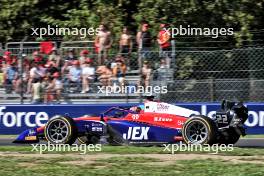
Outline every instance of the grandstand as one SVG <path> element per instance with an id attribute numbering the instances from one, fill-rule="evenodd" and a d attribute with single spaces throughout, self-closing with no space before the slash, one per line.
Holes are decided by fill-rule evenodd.
<path id="1" fill-rule="evenodd" d="M 264 63 L 264 47 L 257 45 L 252 45 L 237 49 L 223 49 L 208 47 L 204 47 L 200 44 L 201 47 L 188 47 L 188 42 L 182 41 L 173 46 L 171 54 L 172 57 L 170 69 L 159 69 L 160 65 L 160 61 L 163 57 L 156 45 L 152 50 L 148 52 L 147 56 L 152 69 L 151 76 L 151 85 L 167 86 L 169 92 L 165 94 L 155 94 L 160 100 L 170 102 L 212 102 L 219 101 L 223 99 L 229 99 L 247 101 L 263 101 L 264 83 L 264 77 L 263 73 Z M 76 103 L 129 103 L 135 103 L 140 102 L 149 94 L 143 93 L 120 93 L 107 95 L 104 93 L 98 93 L 98 86 L 102 85 L 101 81 L 96 80 L 90 84 L 90 91 L 84 94 L 77 91 L 73 92 L 63 91 L 61 98 L 59 103 L 75 104 Z M 96 61 L 97 54 L 94 51 L 94 46 L 93 41 L 68 41 L 66 42 L 52 42 L 53 46 L 56 47 L 61 58 L 65 58 L 67 51 L 72 48 L 77 54 L 86 49 L 90 51 L 89 56 Z M 130 62 L 128 66 L 129 68 L 125 75 L 125 86 L 137 85 L 141 81 L 142 67 L 143 61 L 138 51 L 134 48 L 132 53 L 129 58 Z M 22 58 L 22 52 L 28 58 L 32 58 L 32 53 L 40 49 L 40 42 L 32 42 L 28 41 L 22 43 L 23 48 L 21 48 L 21 42 L 12 42 L 6 43 L 2 50 L 11 52 L 13 56 L 17 57 L 18 59 Z M 32 95 L 25 92 L 8 92 L 3 84 L 0 84 L 0 102 L 4 104 L 31 103 L 31 99 Z M 114 63 L 117 52 L 115 50 L 109 54 L 108 62 Z M 3 73 L 0 74 L 0 83 L 3 82 Z M 52 101 L 49 103 L 57 103 Z"/>

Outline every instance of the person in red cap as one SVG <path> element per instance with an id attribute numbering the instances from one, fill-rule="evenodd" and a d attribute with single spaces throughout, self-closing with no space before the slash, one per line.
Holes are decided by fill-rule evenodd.
<path id="1" fill-rule="evenodd" d="M 89 51 L 87 50 L 82 50 L 80 54 L 83 56 L 87 55 L 88 53 L 89 55 Z"/>
<path id="2" fill-rule="evenodd" d="M 3 57 L 6 64 L 11 64 L 13 60 L 11 54 L 13 54 L 9 51 L 5 51 L 4 54 L 4 56 Z"/>
<path id="3" fill-rule="evenodd" d="M 170 67 L 171 53 L 172 52 L 171 47 L 171 43 L 170 38 L 171 40 L 171 35 L 169 30 L 167 30 L 168 26 L 167 24 L 163 23 L 161 24 L 160 25 L 160 30 L 157 37 L 157 41 L 160 47 L 161 52 L 162 56 L 162 57 L 166 59 L 166 64 L 168 68 Z"/>
<path id="4" fill-rule="evenodd" d="M 83 50 L 80 52 L 80 56 L 79 60 L 81 65 L 83 65 L 89 53 L 89 51 L 87 50 Z"/>
<path id="5" fill-rule="evenodd" d="M 90 90 L 89 87 L 89 83 L 93 81 L 94 79 L 95 72 L 95 68 L 92 65 L 92 60 L 90 58 L 86 58 L 86 59 L 82 68 L 82 76 L 81 74 L 82 80 L 82 92 L 80 93 L 85 93 L 89 91 Z"/>

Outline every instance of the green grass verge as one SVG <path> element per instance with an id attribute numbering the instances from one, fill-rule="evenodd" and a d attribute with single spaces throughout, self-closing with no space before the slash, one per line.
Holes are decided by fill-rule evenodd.
<path id="1" fill-rule="evenodd" d="M 101 152 L 91 152 L 87 151 L 87 154 L 105 153 L 118 154 L 170 154 L 173 152 L 169 151 L 164 151 L 164 147 L 146 147 L 126 146 L 103 146 Z M 264 148 L 242 148 L 234 147 L 233 151 L 220 152 L 219 150 L 218 155 L 239 156 L 249 156 L 264 155 Z M 3 152 L 9 152 L 30 153 L 40 153 L 36 151 L 31 151 L 33 147 L 29 146 L 0 146 L 0 151 Z M 217 153 L 212 150 L 210 151 L 184 151 L 186 152 L 175 151 L 174 154 L 181 153 L 179 154 L 197 153 L 195 154 L 204 153 Z M 62 152 L 43 152 L 43 154 L 52 153 L 50 154 L 56 153 L 60 154 L 69 153 L 74 153 L 78 154 L 81 153 L 80 151 L 76 152 L 69 151 L 66 151 Z"/>
<path id="2" fill-rule="evenodd" d="M 222 175 L 229 176 L 235 175 L 244 176 L 252 175 L 257 176 L 262 176 L 264 172 L 264 168 L 262 164 L 255 164 L 243 163 L 235 164 L 231 162 L 210 159 L 204 160 L 191 160 L 175 161 L 169 164 L 155 164 L 155 162 L 159 162 L 159 160 L 142 157 L 116 157 L 98 160 L 93 164 L 79 165 L 75 165 L 67 163 L 59 163 L 63 161 L 77 160 L 70 158 L 57 158 L 55 161 L 54 158 L 29 158 L 25 157 L 21 158 L 9 157 L 0 157 L 0 163 L 1 175 L 10 176 L 47 176 L 64 175 L 62 176 L 83 175 L 95 176 L 102 175 L 116 176 L 133 175 L 166 175 L 205 176 L 211 175 L 214 176 Z"/>

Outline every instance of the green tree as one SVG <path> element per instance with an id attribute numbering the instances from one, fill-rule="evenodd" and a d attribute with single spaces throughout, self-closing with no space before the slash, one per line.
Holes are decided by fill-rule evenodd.
<path id="1" fill-rule="evenodd" d="M 147 20 L 152 27 L 151 30 L 155 37 L 158 29 L 158 25 L 161 20 L 171 24 L 175 27 L 182 25 L 189 25 L 193 27 L 233 27 L 236 34 L 232 37 L 223 37 L 213 40 L 224 40 L 233 41 L 239 46 L 243 44 L 243 41 L 249 41 L 255 38 L 258 31 L 264 28 L 263 20 L 264 14 L 264 0 L 217 0 L 213 1 L 205 0 L 192 0 L 188 1 L 182 0 L 94 0 L 74 0 L 70 1 L 60 0 L 11 0 L 0 0 L 0 41 L 5 42 L 9 40 L 20 40 L 25 34 L 30 35 L 32 31 L 30 28 L 35 27 L 44 27 L 48 25 L 57 25 L 60 27 L 97 27 L 100 22 L 105 22 L 117 37 L 123 25 L 127 25 L 133 28 L 134 33 L 142 20 Z M 66 36 L 67 39 L 71 38 L 74 39 L 73 36 Z M 200 37 L 195 37 L 195 40 L 200 40 Z"/>
<path id="2" fill-rule="evenodd" d="M 243 40 L 247 40 L 249 41 L 253 38 L 251 31 L 254 30 L 259 30 L 264 28 L 263 20 L 264 14 L 263 4 L 264 0 L 257 0 L 253 1 L 249 0 L 219 0 L 215 1 L 203 0 L 192 0 L 188 1 L 180 0 L 146 0 L 141 2 L 138 6 L 138 12 L 134 16 L 137 22 L 139 22 L 143 19 L 149 21 L 150 24 L 154 26 L 152 30 L 153 34 L 157 32 L 159 22 L 161 21 L 169 23 L 174 27 L 178 27 L 180 25 L 189 25 L 193 27 L 207 27 L 211 28 L 218 27 L 233 27 L 235 32 L 234 36 L 236 40 L 237 46 L 241 45 Z"/>

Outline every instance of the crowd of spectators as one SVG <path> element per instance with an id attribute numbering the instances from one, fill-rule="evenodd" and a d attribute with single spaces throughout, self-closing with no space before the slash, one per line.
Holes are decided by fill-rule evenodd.
<path id="1" fill-rule="evenodd" d="M 100 31 L 96 37 L 95 42 L 95 52 L 98 57 L 89 57 L 90 51 L 84 49 L 78 53 L 73 49 L 69 49 L 64 53 L 60 53 L 49 41 L 41 43 L 40 50 L 35 51 L 31 54 L 27 55 L 23 55 L 22 61 L 22 68 L 17 55 L 13 55 L 10 51 L 5 51 L 2 57 L 0 55 L 0 68 L 3 75 L 3 83 L 6 93 L 19 93 L 22 91 L 26 94 L 31 95 L 33 104 L 54 102 L 55 101 L 59 103 L 62 92 L 71 93 L 79 93 L 83 94 L 91 92 L 91 83 L 98 82 L 105 86 L 119 85 L 122 86 L 125 84 L 125 76 L 130 64 L 129 57 L 132 51 L 133 44 L 131 35 L 126 26 L 124 27 L 119 41 L 119 52 L 114 60 L 109 60 L 108 52 L 112 45 L 111 33 L 103 23 L 100 27 Z M 137 34 L 136 39 L 137 45 L 142 55 L 143 63 L 141 70 L 142 85 L 149 86 L 152 72 L 149 61 L 145 55 L 149 50 L 152 42 L 148 24 L 143 22 L 141 29 Z M 169 34 L 164 32 L 165 24 L 160 25 L 161 29 L 158 35 L 157 43 L 160 45 L 162 50 L 166 51 L 170 50 Z M 161 59 L 161 64 L 162 68 L 168 68 L 170 60 L 169 57 L 164 57 L 167 59 Z"/>
<path id="2" fill-rule="evenodd" d="M 27 94 L 32 95 L 32 103 L 47 103 L 55 100 L 59 102 L 62 92 L 71 93 L 79 93 L 83 94 L 91 91 L 90 84 L 97 81 L 104 86 L 109 86 L 115 84 L 124 85 L 124 79 L 126 72 L 126 66 L 124 62 L 124 58 L 119 54 L 114 61 L 106 65 L 101 65 L 97 66 L 92 59 L 87 56 L 89 52 L 88 50 L 82 50 L 77 57 L 72 49 L 68 50 L 67 54 L 64 58 L 57 54 L 57 52 L 54 47 L 49 55 L 37 52 L 33 52 L 32 59 L 25 57 L 23 59 L 23 71 L 19 70 L 18 58 L 16 56 L 12 56 L 10 52 L 5 52 L 3 57 L 5 62 L 2 62 L 1 67 L 3 74 L 4 85 L 6 93 L 19 93 L 23 91 Z M 20 76 L 21 72 L 23 76 Z"/>

